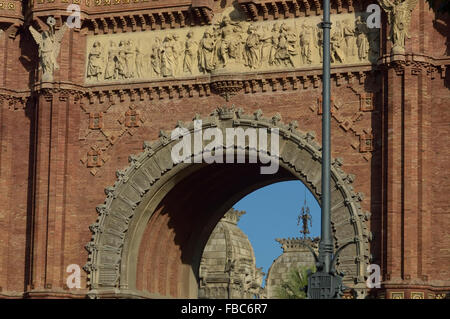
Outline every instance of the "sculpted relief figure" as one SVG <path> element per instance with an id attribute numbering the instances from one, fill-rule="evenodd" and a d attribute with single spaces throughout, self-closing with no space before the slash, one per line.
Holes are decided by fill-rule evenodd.
<path id="1" fill-rule="evenodd" d="M 126 70 L 125 77 L 128 78 L 133 78 L 135 75 L 135 50 L 133 42 L 130 40 L 128 40 L 125 45 L 125 58 Z"/>
<path id="2" fill-rule="evenodd" d="M 116 44 L 114 41 L 110 41 L 110 45 L 108 51 L 106 66 L 104 76 L 105 79 L 117 79 L 118 75 L 117 73 L 117 69 L 118 57 L 117 56 L 118 52 Z"/>
<path id="3" fill-rule="evenodd" d="M 117 61 L 116 68 L 116 72 L 118 76 L 118 79 L 126 79 L 127 77 L 128 71 L 126 68 L 127 65 L 126 60 L 126 47 L 125 49 L 126 44 L 125 41 L 120 41 L 118 47 Z"/>
<path id="4" fill-rule="evenodd" d="M 368 58 L 369 47 L 368 34 L 368 30 L 367 26 L 365 22 L 361 20 L 361 17 L 359 16 L 356 21 L 356 28 L 357 40 L 356 40 L 358 51 L 358 56 L 360 60 L 364 60 Z"/>
<path id="5" fill-rule="evenodd" d="M 277 64 L 281 64 L 285 66 L 289 66 L 296 67 L 295 58 L 298 54 L 298 45 L 297 36 L 292 28 L 283 23 L 280 27 L 280 33 L 278 45 L 278 49 L 274 57 L 278 60 Z"/>
<path id="6" fill-rule="evenodd" d="M 405 42 L 406 38 L 410 38 L 409 33 L 409 27 L 411 18 L 411 14 L 418 1 L 419 0 L 379 0 L 380 5 L 382 6 L 388 17 L 388 22 L 391 27 L 389 39 L 390 39 L 393 45 L 392 49 L 392 53 L 404 53 L 405 46 Z"/>
<path id="7" fill-rule="evenodd" d="M 56 31 L 54 29 L 56 22 L 54 18 L 50 16 L 47 20 L 47 24 L 49 25 L 49 30 L 44 31 L 40 33 L 30 25 L 29 29 L 35 41 L 39 47 L 39 60 L 40 64 L 38 68 L 42 70 L 42 81 L 53 81 L 53 74 L 55 70 L 59 69 L 59 66 L 57 62 L 57 58 L 59 55 L 61 42 L 65 32 L 68 28 L 67 24 L 63 24 L 60 30 Z"/>
<path id="8" fill-rule="evenodd" d="M 336 28 L 332 33 L 330 39 L 331 63 L 335 63 L 337 62 L 344 63 L 344 52 L 342 48 L 343 44 L 345 43 L 343 37 L 341 26 L 340 21 L 336 22 Z"/>
<path id="9" fill-rule="evenodd" d="M 138 46 L 136 46 L 135 53 L 135 63 L 136 77 L 141 78 L 143 78 L 148 72 L 148 55 L 144 54 L 143 50 Z"/>
<path id="10" fill-rule="evenodd" d="M 262 66 L 264 62 L 264 66 L 267 66 L 269 61 L 270 53 L 272 46 L 272 36 L 270 31 L 269 30 L 268 25 L 263 25 L 262 30 L 259 34 L 259 38 L 261 43 L 260 55 L 259 66 Z"/>
<path id="11" fill-rule="evenodd" d="M 320 60 L 322 61 L 323 55 L 323 29 L 317 26 L 316 28 L 316 32 L 318 41 L 317 40 L 319 51 Z"/>
<path id="12" fill-rule="evenodd" d="M 161 75 L 164 77 L 174 76 L 175 75 L 176 63 L 177 58 L 176 53 L 174 49 L 174 41 L 172 36 L 169 35 L 164 38 L 163 43 L 163 47 L 161 51 Z"/>
<path id="13" fill-rule="evenodd" d="M 271 35 L 271 49 L 269 55 L 269 65 L 276 65 L 278 64 L 278 60 L 276 58 L 276 54 L 278 49 L 279 43 L 280 31 L 279 27 L 277 23 L 275 23 L 272 28 Z"/>
<path id="14" fill-rule="evenodd" d="M 253 69 L 259 66 L 259 60 L 260 56 L 259 54 L 260 44 L 260 40 L 259 36 L 256 31 L 256 29 L 254 25 L 250 25 L 248 29 L 248 37 L 247 37 L 245 49 L 246 55 L 247 66 Z"/>
<path id="15" fill-rule="evenodd" d="M 299 54 L 299 48 L 298 37 L 296 33 L 293 28 L 292 28 L 288 26 L 284 29 L 286 33 L 286 39 L 288 46 L 288 51 L 290 64 L 294 67 L 298 66 L 298 63 L 296 63 L 297 57 Z"/>
<path id="16" fill-rule="evenodd" d="M 99 41 L 95 41 L 97 42 L 94 42 L 93 46 L 88 56 L 87 77 L 99 80 L 103 72 L 103 61 L 101 56 L 102 52 L 101 45 Z"/>
<path id="17" fill-rule="evenodd" d="M 239 22 L 235 25 L 234 30 L 234 34 L 231 49 L 229 53 L 230 57 L 233 58 L 236 63 L 245 63 L 246 59 L 245 50 L 246 40 L 246 36 L 244 31 L 244 27 L 242 23 Z"/>
<path id="18" fill-rule="evenodd" d="M 343 22 L 343 34 L 345 41 L 345 51 L 346 59 L 349 61 L 353 61 L 355 56 L 356 56 L 356 43 L 355 32 L 355 28 L 356 27 L 352 26 L 351 20 L 348 19 Z"/>
<path id="19" fill-rule="evenodd" d="M 184 45 L 180 39 L 179 35 L 175 33 L 174 35 L 173 33 L 173 47 L 175 59 L 175 75 L 179 75 L 182 71 L 184 54 L 184 49 L 183 47 Z"/>
<path id="20" fill-rule="evenodd" d="M 194 61 L 198 60 L 197 59 L 197 54 L 198 46 L 197 42 L 193 40 L 193 35 L 194 35 L 192 30 L 190 30 L 187 35 L 187 39 L 185 43 L 184 53 L 183 70 L 184 72 L 192 74 L 193 72 Z"/>
<path id="21" fill-rule="evenodd" d="M 219 36 L 216 44 L 218 56 L 217 66 L 221 65 L 223 67 L 227 65 L 229 58 L 236 58 L 236 54 L 235 50 L 237 45 L 236 42 L 236 38 L 235 34 L 237 29 L 239 31 L 240 25 L 231 21 L 231 19 L 226 15 L 222 20 L 220 27 Z"/>
<path id="22" fill-rule="evenodd" d="M 315 26 L 302 24 L 300 30 L 300 38 L 299 36 L 300 44 L 300 55 L 302 60 L 302 64 L 311 64 L 312 60 L 313 50 L 316 45 L 317 41 L 314 31 L 314 27 Z"/>
<path id="23" fill-rule="evenodd" d="M 206 30 L 201 41 L 200 42 L 198 54 L 199 64 L 199 68 L 201 72 L 206 73 L 211 72 L 215 67 L 214 60 L 215 62 L 214 55 L 215 43 L 214 36 L 212 30 Z"/>
<path id="24" fill-rule="evenodd" d="M 152 70 L 151 75 L 155 76 L 159 76 L 161 73 L 161 50 L 162 42 L 160 38 L 156 37 L 151 50 L 150 56 L 151 72 Z"/>

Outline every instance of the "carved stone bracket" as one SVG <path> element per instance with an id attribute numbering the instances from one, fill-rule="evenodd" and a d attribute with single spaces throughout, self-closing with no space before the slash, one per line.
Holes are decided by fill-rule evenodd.
<path id="1" fill-rule="evenodd" d="M 221 96 L 227 101 L 229 101 L 230 97 L 235 95 L 240 91 L 241 91 L 243 87 L 243 82 L 241 81 L 229 80 L 222 80 L 224 81 L 219 81 L 211 83 L 211 86 L 214 92 Z"/>

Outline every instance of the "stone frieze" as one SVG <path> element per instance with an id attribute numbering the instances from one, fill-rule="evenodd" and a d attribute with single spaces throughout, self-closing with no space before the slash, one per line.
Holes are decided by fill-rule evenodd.
<path id="1" fill-rule="evenodd" d="M 230 15 L 216 16 L 211 26 L 198 26 L 173 30 L 160 30 L 115 34 L 92 35 L 87 37 L 85 81 L 88 85 L 115 83 L 143 82 L 176 79 L 212 74 L 227 74 L 265 72 L 320 67 L 321 62 L 322 30 L 319 25 L 322 17 L 316 16 L 286 19 L 280 22 L 274 21 L 247 22 Z M 331 49 L 331 60 L 333 65 L 350 65 L 375 63 L 379 55 L 379 29 L 369 29 L 365 22 L 367 13 L 332 14 Z"/>

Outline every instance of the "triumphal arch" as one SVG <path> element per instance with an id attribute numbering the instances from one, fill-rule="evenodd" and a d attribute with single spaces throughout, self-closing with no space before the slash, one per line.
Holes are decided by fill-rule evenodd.
<path id="1" fill-rule="evenodd" d="M 282 180 L 301 180 L 320 202 L 322 53 L 321 0 L 0 0 L 0 296 L 7 298 L 65 297 L 70 298 L 198 298 L 200 263 L 203 249 L 216 224 L 240 198 L 259 188 Z M 332 94 L 332 227 L 336 249 L 351 241 L 343 250 L 336 265 L 356 297 L 399 298 L 442 298 L 450 289 L 450 221 L 448 139 L 450 133 L 449 52 L 449 16 L 431 10 L 426 0 L 332 0 L 331 60 Z M 261 163 L 232 163 L 174 161 L 171 151 L 180 138 L 173 138 L 173 129 L 190 133 L 209 128 L 224 135 L 229 128 L 253 128 L 279 132 L 279 168 L 274 174 L 260 174 Z M 368 264 L 380 265 L 381 287 L 368 288 L 366 284 Z M 67 277 L 81 268 L 79 286 L 68 285 Z M 247 144 L 233 149 L 244 157 L 252 151 Z M 380 12 L 380 25 L 370 15 Z"/>

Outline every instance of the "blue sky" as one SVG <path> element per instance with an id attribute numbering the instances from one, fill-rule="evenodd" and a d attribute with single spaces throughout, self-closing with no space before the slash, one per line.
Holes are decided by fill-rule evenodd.
<path id="1" fill-rule="evenodd" d="M 257 267 L 263 267 L 263 271 L 267 274 L 268 269 L 272 263 L 282 252 L 281 246 L 274 238 L 300 237 L 300 226 L 297 226 L 297 218 L 303 205 L 306 191 L 306 199 L 312 215 L 312 225 L 310 236 L 320 236 L 320 207 L 317 201 L 306 187 L 299 181 L 288 181 L 270 185 L 260 189 L 248 195 L 235 204 L 234 208 L 238 210 L 243 210 L 247 213 L 242 216 L 238 224 L 248 237 L 253 247 L 255 255 Z"/>

